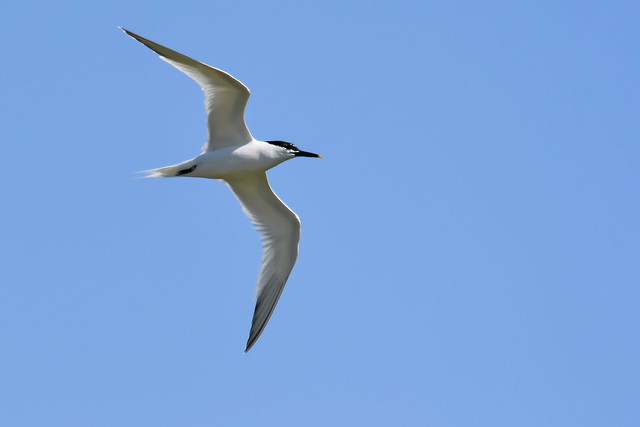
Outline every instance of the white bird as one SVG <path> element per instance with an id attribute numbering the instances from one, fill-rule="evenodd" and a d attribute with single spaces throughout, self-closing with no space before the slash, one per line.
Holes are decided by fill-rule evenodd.
<path id="1" fill-rule="evenodd" d="M 149 177 L 172 177 L 179 176 L 217 179 L 226 182 L 239 201 L 244 211 L 259 232 L 263 248 L 262 259 L 254 298 L 257 299 L 249 337 L 246 345 L 245 352 L 252 347 L 264 329 L 271 316 L 297 258 L 300 233 L 300 222 L 298 216 L 283 203 L 273 192 L 267 180 L 266 170 L 295 157 L 322 157 L 316 154 L 299 150 L 295 145 L 282 141 L 260 141 L 253 138 L 245 123 L 244 112 L 250 93 L 247 87 L 230 75 L 119 27 L 127 34 L 157 53 L 165 61 L 187 75 L 199 84 L 204 93 L 207 116 L 208 137 L 199 156 L 175 165 L 145 171 Z"/>

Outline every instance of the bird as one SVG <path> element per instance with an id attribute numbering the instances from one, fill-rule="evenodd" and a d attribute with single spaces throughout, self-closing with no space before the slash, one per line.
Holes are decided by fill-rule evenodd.
<path id="1" fill-rule="evenodd" d="M 228 73 L 205 64 L 145 38 L 122 27 L 117 27 L 156 53 L 165 61 L 194 80 L 202 88 L 207 116 L 208 137 L 199 156 L 174 165 L 144 171 L 149 178 L 168 177 L 194 177 L 216 179 L 226 183 L 238 200 L 243 210 L 259 233 L 262 246 L 262 256 L 254 298 L 256 302 L 249 335 L 244 352 L 249 351 L 263 332 L 276 306 L 297 259 L 301 227 L 299 217 L 272 191 L 265 172 L 285 161 L 298 157 L 321 158 L 321 155 L 301 150 L 292 143 L 278 140 L 262 141 L 254 139 L 245 123 L 244 112 L 250 93 L 247 87 Z"/>

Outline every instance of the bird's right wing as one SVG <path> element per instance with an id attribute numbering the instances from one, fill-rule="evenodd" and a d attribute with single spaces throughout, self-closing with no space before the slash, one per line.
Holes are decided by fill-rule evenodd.
<path id="1" fill-rule="evenodd" d="M 208 139 L 203 148 L 203 153 L 227 146 L 239 145 L 251 141 L 252 137 L 244 121 L 244 112 L 250 93 L 247 87 L 228 73 L 197 61 L 191 58 L 122 28 L 124 32 L 157 53 L 164 60 L 196 81 L 203 90 L 205 98 L 205 107 L 207 114 Z"/>
<path id="2" fill-rule="evenodd" d="M 259 232 L 263 247 L 262 262 L 258 277 L 255 296 L 257 300 L 249 338 L 246 347 L 245 352 L 249 350 L 263 331 L 276 305 L 297 258 L 300 233 L 300 222 L 296 214 L 287 207 L 274 193 L 270 187 L 265 172 L 260 172 L 241 177 L 225 180 L 241 204 L 244 212 L 250 219 Z"/>

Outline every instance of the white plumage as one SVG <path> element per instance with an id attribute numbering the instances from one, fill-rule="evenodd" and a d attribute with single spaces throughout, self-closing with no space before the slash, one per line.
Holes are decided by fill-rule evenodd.
<path id="1" fill-rule="evenodd" d="M 257 300 L 249 338 L 246 345 L 245 352 L 250 349 L 263 331 L 276 305 L 297 258 L 300 233 L 300 222 L 296 214 L 292 211 L 274 194 L 267 180 L 266 170 L 295 157 L 322 157 L 316 154 L 299 150 L 295 145 L 281 141 L 258 141 L 253 138 L 244 121 L 244 112 L 250 93 L 247 87 L 230 75 L 149 40 L 123 28 L 124 32 L 159 54 L 161 58 L 196 81 L 204 92 L 207 117 L 208 138 L 204 145 L 200 156 L 178 164 L 146 171 L 149 177 L 173 177 L 177 176 L 211 178 L 225 181 L 236 196 L 245 212 L 259 232 L 263 247 L 262 261 L 258 277 L 255 296 Z"/>

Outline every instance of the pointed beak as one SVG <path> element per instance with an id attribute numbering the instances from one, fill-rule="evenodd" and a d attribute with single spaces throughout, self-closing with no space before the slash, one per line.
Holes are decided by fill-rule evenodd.
<path id="1" fill-rule="evenodd" d="M 309 152 L 303 151 L 299 151 L 294 153 L 294 155 L 297 157 L 309 157 L 322 158 L 322 156 L 320 155 Z"/>

